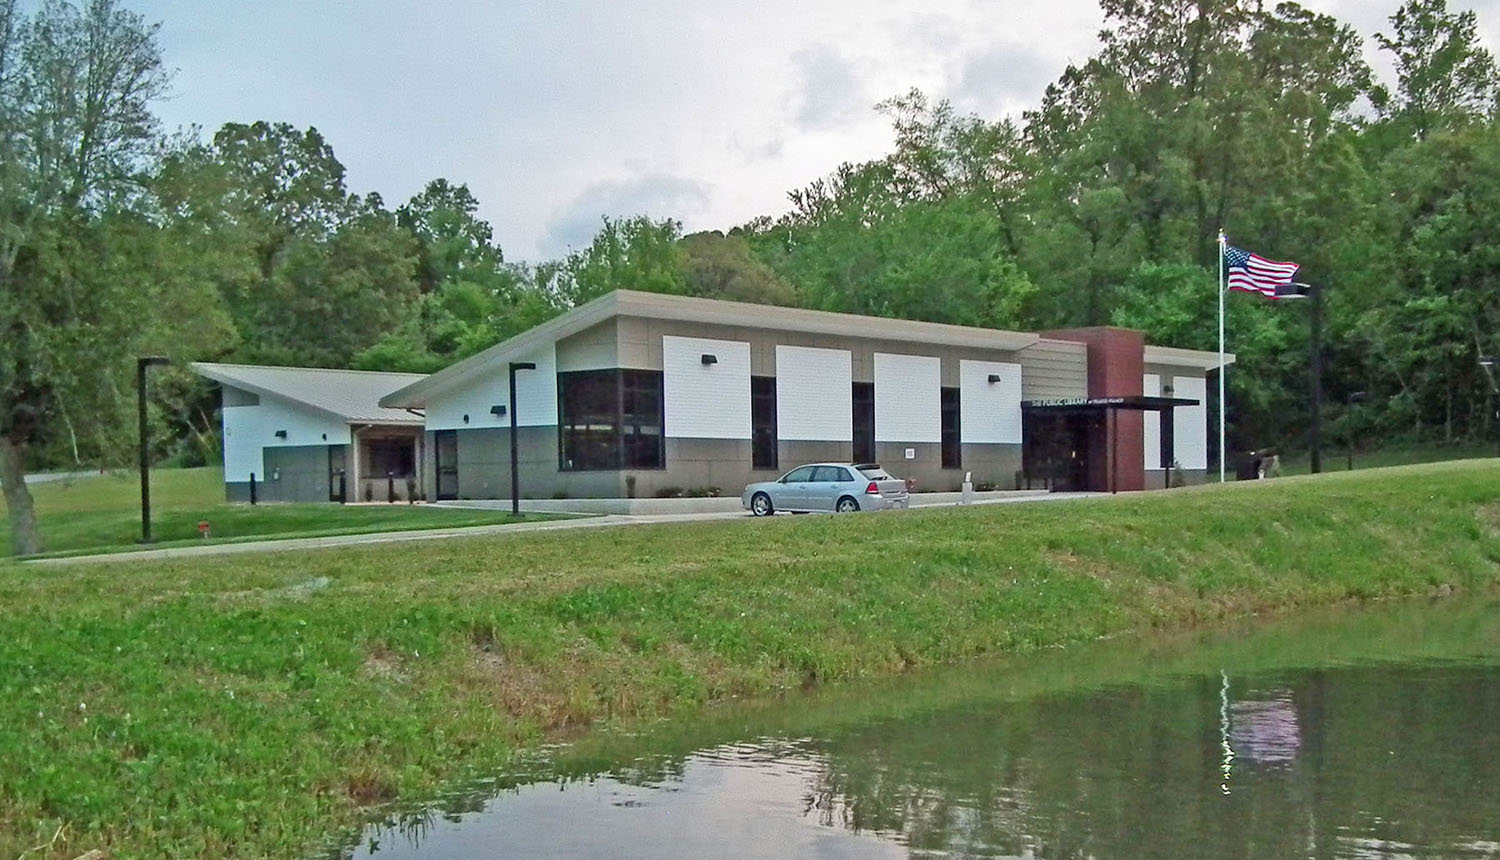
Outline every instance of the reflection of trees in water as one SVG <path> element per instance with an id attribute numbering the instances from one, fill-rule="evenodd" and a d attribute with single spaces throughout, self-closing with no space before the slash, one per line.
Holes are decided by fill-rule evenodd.
<path id="1" fill-rule="evenodd" d="M 1450 668 L 1438 671 L 1381 667 L 1306 673 L 1261 690 L 1249 685 L 1231 704 L 1230 736 L 1236 747 L 1233 794 L 1220 793 L 1219 678 L 1184 685 L 1054 697 L 978 712 L 954 711 L 920 721 L 880 724 L 833 738 L 821 749 L 829 763 L 807 798 L 808 813 L 827 825 L 899 835 L 918 853 L 946 850 L 957 856 L 1025 855 L 1045 857 L 1174 857 L 1391 856 L 1370 846 L 1386 842 L 1453 850 L 1500 841 L 1500 689 L 1493 670 Z"/>
<path id="2" fill-rule="evenodd" d="M 564 791 L 608 777 L 627 785 L 676 790 L 690 761 L 731 768 L 797 764 L 803 815 L 822 826 L 898 837 L 918 856 L 945 851 L 954 857 L 1006 855 L 1051 858 L 1182 857 L 1380 857 L 1438 852 L 1448 855 L 1500 857 L 1500 678 L 1495 670 L 1452 665 L 1437 668 L 1376 666 L 1296 673 L 1269 679 L 1237 678 L 1223 701 L 1219 675 L 1172 684 L 1069 693 L 978 707 L 959 706 L 832 731 L 827 738 L 750 741 L 631 759 L 622 765 L 604 758 L 572 762 L 562 774 L 547 763 L 445 797 L 432 812 L 393 817 L 381 840 L 420 842 L 435 823 L 477 810 L 525 785 L 549 781 Z M 1221 793 L 1221 742 L 1227 738 L 1234 751 L 1230 795 Z M 1229 719 L 1221 735 L 1221 704 Z"/>

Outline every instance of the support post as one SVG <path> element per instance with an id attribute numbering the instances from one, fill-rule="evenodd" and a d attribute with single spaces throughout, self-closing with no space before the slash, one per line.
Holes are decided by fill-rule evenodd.
<path id="1" fill-rule="evenodd" d="M 518 444 L 517 436 L 518 420 L 517 416 L 518 410 L 516 388 L 516 373 L 520 370 L 536 370 L 535 362 L 509 362 L 509 402 L 508 406 L 510 430 L 509 436 L 512 508 L 513 516 L 520 516 L 519 499 Z"/>
<path id="2" fill-rule="evenodd" d="M 158 356 L 149 356 L 137 358 L 138 427 L 141 510 L 142 532 L 140 542 L 144 544 L 153 542 L 151 520 L 149 468 L 150 464 L 149 447 L 149 434 L 147 400 L 147 368 L 153 365 L 160 365 L 168 363 L 168 359 Z"/>
<path id="3" fill-rule="evenodd" d="M 1309 288 L 1311 301 L 1310 316 L 1310 372 L 1309 399 L 1310 414 L 1309 435 L 1310 471 L 1315 474 L 1321 472 L 1321 448 L 1322 352 L 1321 344 L 1322 334 L 1322 286 L 1313 283 Z"/>
<path id="4" fill-rule="evenodd" d="M 1225 294 L 1224 261 L 1227 240 L 1221 228 L 1218 235 L 1218 262 L 1219 274 L 1217 287 L 1218 297 L 1218 375 L 1219 473 L 1220 483 L 1225 482 L 1226 437 L 1225 424 L 1226 385 L 1225 344 L 1224 308 Z"/>

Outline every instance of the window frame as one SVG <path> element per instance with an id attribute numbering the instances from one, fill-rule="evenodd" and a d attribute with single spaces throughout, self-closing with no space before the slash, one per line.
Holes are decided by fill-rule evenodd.
<path id="1" fill-rule="evenodd" d="M 751 434 L 752 454 L 751 470 L 762 471 L 772 471 L 779 468 L 779 441 L 777 423 L 777 401 L 776 378 L 769 376 L 751 376 L 750 386 L 752 430 Z"/>
<path id="2" fill-rule="evenodd" d="M 665 437 L 663 372 L 617 368 L 599 369 L 557 373 L 558 407 L 558 468 L 560 472 L 648 470 L 665 468 Z M 584 458 L 579 455 L 602 443 L 602 456 Z M 575 397 L 576 385 L 593 388 Z M 601 434 L 603 438 L 589 439 L 586 434 Z M 601 395 L 609 401 L 606 405 L 600 399 Z"/>
<path id="3" fill-rule="evenodd" d="M 940 392 L 940 447 L 941 469 L 962 469 L 961 389 L 954 387 L 941 387 Z"/>

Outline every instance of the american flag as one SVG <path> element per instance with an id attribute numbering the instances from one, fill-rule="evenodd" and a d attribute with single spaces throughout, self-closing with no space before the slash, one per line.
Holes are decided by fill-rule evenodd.
<path id="1" fill-rule="evenodd" d="M 1228 289 L 1257 293 L 1268 298 L 1284 298 L 1289 296 L 1299 264 L 1273 261 L 1242 249 L 1225 245 L 1224 259 Z"/>

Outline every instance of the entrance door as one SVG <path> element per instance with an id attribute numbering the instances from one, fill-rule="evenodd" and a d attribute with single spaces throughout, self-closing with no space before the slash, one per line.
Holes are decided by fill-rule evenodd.
<path id="1" fill-rule="evenodd" d="M 1105 437 L 1103 412 L 1056 412 L 1028 411 L 1025 415 L 1023 462 L 1026 474 L 1032 481 L 1045 480 L 1049 489 L 1056 491 L 1075 491 L 1095 489 L 1102 485 L 1103 476 L 1102 465 L 1105 461 Z"/>
<path id="2" fill-rule="evenodd" d="M 458 500 L 459 489 L 457 460 L 457 445 L 456 430 L 444 430 L 434 432 L 434 449 L 436 473 L 436 500 Z"/>
<path id="3" fill-rule="evenodd" d="M 329 445 L 328 450 L 328 477 L 329 501 L 342 503 L 346 501 L 346 446 L 340 445 Z"/>

